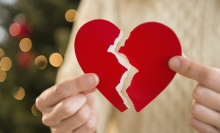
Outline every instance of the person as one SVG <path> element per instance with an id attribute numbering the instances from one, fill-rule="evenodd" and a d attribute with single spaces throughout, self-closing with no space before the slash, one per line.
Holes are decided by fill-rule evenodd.
<path id="1" fill-rule="evenodd" d="M 74 27 L 66 54 L 64 63 L 58 72 L 56 85 L 44 91 L 36 100 L 36 105 L 43 115 L 42 120 L 45 125 L 50 127 L 52 133 L 90 133 L 94 132 L 101 133 L 192 133 L 196 132 L 205 133 L 220 133 L 220 68 L 219 53 L 220 45 L 220 15 L 220 0 L 207 1 L 203 0 L 196 0 L 190 1 L 180 0 L 176 1 L 166 0 L 113 0 L 109 1 L 103 0 L 82 0 L 78 9 L 79 15 L 78 20 L 74 23 Z M 164 24 L 170 27 L 177 35 L 181 43 L 183 52 L 187 57 L 178 56 L 170 59 L 169 64 L 170 69 L 178 73 L 168 87 L 156 98 L 139 113 L 136 112 L 133 107 L 122 113 L 113 107 L 96 89 L 99 82 L 98 76 L 92 73 L 84 74 L 79 65 L 75 56 L 74 49 L 74 42 L 76 33 L 82 25 L 91 20 L 100 18 L 108 20 L 115 24 L 122 30 L 124 34 L 120 42 L 122 44 L 129 35 L 129 32 L 141 23 L 152 21 L 156 21 Z"/>

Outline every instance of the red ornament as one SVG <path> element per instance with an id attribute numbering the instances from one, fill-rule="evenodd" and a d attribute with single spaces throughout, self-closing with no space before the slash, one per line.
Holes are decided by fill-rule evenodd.
<path id="1" fill-rule="evenodd" d="M 171 29 L 164 25 L 156 22 L 149 22 L 140 25 L 133 30 L 128 38 L 125 43 L 125 46 L 120 48 L 119 52 L 125 54 L 131 64 L 140 71 L 135 74 L 131 82 L 131 84 L 126 91 L 128 95 L 132 101 L 137 112 L 141 110 L 147 105 L 163 91 L 172 80 L 176 73 L 168 68 L 168 63 L 169 59 L 174 56 L 181 55 L 181 48 L 180 43 L 174 32 Z M 128 70 L 120 64 L 115 56 L 111 53 L 107 52 L 109 47 L 114 44 L 115 39 L 119 36 L 120 30 L 113 24 L 105 20 L 94 20 L 87 23 L 81 27 L 76 36 L 75 45 L 75 50 L 76 56 L 80 65 L 82 69 L 85 73 L 95 73 L 100 77 L 100 82 L 97 88 L 116 108 L 123 112 L 127 108 L 124 104 L 122 99 L 119 95 L 115 88 L 120 82 L 121 76 Z"/>

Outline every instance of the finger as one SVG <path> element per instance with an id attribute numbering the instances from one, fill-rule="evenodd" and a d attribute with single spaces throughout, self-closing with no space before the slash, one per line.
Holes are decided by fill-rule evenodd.
<path id="1" fill-rule="evenodd" d="M 95 93 L 87 93 L 89 94 L 85 94 L 85 95 L 87 99 L 87 100 L 86 104 L 90 106 L 91 107 L 93 107 L 95 100 Z"/>
<path id="2" fill-rule="evenodd" d="M 214 126 L 218 128 L 220 128 L 220 116 L 219 112 L 217 112 L 202 105 L 196 102 L 195 101 L 191 107 L 190 112 L 193 117 L 198 120 L 207 124 Z"/>
<path id="3" fill-rule="evenodd" d="M 95 133 L 93 132 L 97 129 L 96 128 L 98 122 L 98 118 L 97 114 L 95 110 L 93 110 L 91 114 L 90 119 L 84 124 L 80 127 L 73 131 L 73 133 Z"/>
<path id="4" fill-rule="evenodd" d="M 216 102 L 219 101 L 220 101 L 220 94 L 207 88 L 200 84 L 196 85 L 196 86 L 192 94 L 193 98 L 199 103 L 207 107 L 216 111 L 219 111 L 220 113 L 220 102 Z"/>
<path id="5" fill-rule="evenodd" d="M 171 69 L 186 77 L 193 79 L 197 81 L 201 84 L 209 88 L 211 88 L 215 90 L 220 91 L 220 71 L 219 69 L 208 67 L 202 65 L 191 60 L 190 59 L 179 56 L 178 56 L 171 58 L 169 62 L 169 65 Z"/>
<path id="6" fill-rule="evenodd" d="M 187 77 L 190 78 L 197 80 L 199 80 L 203 77 L 205 76 L 201 75 L 205 73 L 203 72 L 207 72 L 203 70 L 207 68 L 187 58 L 181 57 L 182 56 L 177 56 L 172 58 L 171 58 L 169 62 L 169 65 L 171 69 L 177 72 L 182 75 Z"/>
<path id="7" fill-rule="evenodd" d="M 191 126 L 196 129 L 199 133 L 219 133 L 216 128 L 207 124 L 196 119 L 192 116 L 190 114 L 190 120 L 189 121 Z"/>
<path id="8" fill-rule="evenodd" d="M 77 110 L 77 113 L 68 118 L 64 120 L 56 127 L 54 128 L 57 130 L 59 130 L 59 132 L 64 133 L 72 133 L 72 131 L 78 128 L 84 124 L 89 120 L 91 114 L 91 110 L 89 106 L 85 104 L 78 112 Z"/>
<path id="9" fill-rule="evenodd" d="M 51 113 L 46 113 L 48 114 L 43 115 L 42 122 L 43 120 L 44 125 L 51 126 L 57 125 L 59 122 L 75 114 L 86 102 L 86 96 L 84 94 L 80 94 L 79 92 L 79 94 L 69 97 L 63 100 L 56 105 Z"/>
<path id="10" fill-rule="evenodd" d="M 36 105 L 40 111 L 44 109 L 45 108 L 52 106 L 56 104 L 63 99 L 68 97 L 74 94 L 85 91 L 92 90 L 89 92 L 95 91 L 95 85 L 96 87 L 99 81 L 98 76 L 94 74 L 85 74 L 87 75 L 83 75 L 74 79 L 69 80 L 65 81 L 62 83 L 54 86 L 45 91 L 38 97 L 36 101 Z"/>

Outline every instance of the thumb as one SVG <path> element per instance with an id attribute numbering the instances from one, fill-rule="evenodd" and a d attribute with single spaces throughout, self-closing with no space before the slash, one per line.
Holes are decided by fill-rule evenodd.
<path id="1" fill-rule="evenodd" d="M 92 87 L 92 86 L 95 88 L 86 89 L 82 91 L 81 92 L 85 94 L 94 92 L 96 89 L 96 87 L 99 83 L 99 78 L 96 74 L 92 73 L 88 74 L 85 74 L 84 76 L 83 83 L 81 83 L 82 86 L 86 86 L 83 88 Z"/>
<path id="2" fill-rule="evenodd" d="M 184 76 L 195 80 L 202 85 L 214 90 L 214 91 L 219 92 L 220 80 L 219 75 L 220 77 L 220 70 L 216 68 L 205 66 L 202 65 L 194 61 L 184 57 L 180 56 L 176 56 L 176 57 L 171 58 L 169 62 L 169 67 L 174 71 L 175 71 L 180 74 Z"/>
<path id="3" fill-rule="evenodd" d="M 185 77 L 193 79 L 199 82 L 200 83 L 202 83 L 205 77 L 209 71 L 207 67 L 200 64 L 190 59 L 180 56 L 176 56 L 172 58 L 171 58 L 169 62 L 169 67 L 174 71 L 180 74 Z"/>

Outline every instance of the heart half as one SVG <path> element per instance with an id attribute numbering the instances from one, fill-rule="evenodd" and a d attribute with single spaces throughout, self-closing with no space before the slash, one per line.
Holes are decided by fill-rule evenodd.
<path id="1" fill-rule="evenodd" d="M 124 54 L 128 59 L 131 65 L 140 71 L 135 74 L 131 82 L 131 84 L 126 91 L 129 97 L 133 103 L 135 108 L 138 113 L 157 96 L 163 91 L 172 80 L 176 73 L 168 68 L 168 63 L 169 59 L 174 56 L 181 55 L 181 48 L 180 43 L 174 32 L 171 29 L 164 25 L 156 22 L 149 22 L 140 25 L 133 30 L 130 34 L 129 38 L 125 41 L 125 46 L 120 48 L 119 52 Z M 96 73 L 99 77 L 100 81 L 97 88 L 116 108 L 122 112 L 126 110 L 127 107 L 116 89 L 117 85 L 119 84 L 123 74 L 127 71 L 127 68 L 120 64 L 118 60 L 114 54 L 108 52 L 109 47 L 115 44 L 115 40 L 119 37 L 120 31 L 115 25 L 110 22 L 105 20 L 98 19 L 88 22 L 81 27 L 78 32 L 75 39 L 75 51 L 77 59 L 82 69 L 86 73 Z"/>
<path id="2" fill-rule="evenodd" d="M 175 34 L 171 29 L 164 25 L 159 23 L 153 22 L 149 22 L 140 25 L 131 32 L 129 37 L 126 41 L 124 47 L 119 48 L 119 53 L 123 53 L 128 59 L 131 65 L 140 71 L 134 75 L 130 85 L 126 91 L 129 97 L 133 103 L 136 110 L 138 112 L 144 108 L 147 105 L 157 96 L 163 91 L 172 80 L 176 73 L 169 68 L 168 63 L 171 57 L 179 55 L 181 57 L 181 46 L 179 41 Z"/>

